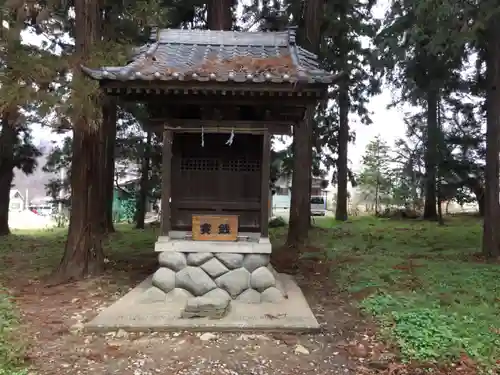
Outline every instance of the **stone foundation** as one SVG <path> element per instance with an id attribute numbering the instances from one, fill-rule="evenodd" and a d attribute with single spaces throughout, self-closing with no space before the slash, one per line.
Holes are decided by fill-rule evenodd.
<path id="1" fill-rule="evenodd" d="M 195 252 L 179 252 L 167 251 L 159 254 L 159 263 L 160 267 L 153 276 L 152 283 L 156 290 L 150 292 L 159 299 L 163 298 L 167 300 L 186 300 L 187 304 L 184 314 L 200 316 L 205 310 L 210 311 L 206 314 L 225 314 L 229 307 L 230 301 L 234 300 L 245 303 L 277 303 L 282 301 L 286 298 L 286 294 L 276 277 L 276 273 L 270 264 L 270 254 L 254 254 Z"/>

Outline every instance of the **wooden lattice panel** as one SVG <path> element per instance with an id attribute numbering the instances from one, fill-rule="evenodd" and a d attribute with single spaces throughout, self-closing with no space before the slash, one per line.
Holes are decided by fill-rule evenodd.
<path id="1" fill-rule="evenodd" d="M 192 215 L 192 238 L 196 241 L 202 241 L 206 240 L 213 241 L 236 241 L 238 236 L 238 216 L 234 215 L 221 216 L 203 215 Z"/>

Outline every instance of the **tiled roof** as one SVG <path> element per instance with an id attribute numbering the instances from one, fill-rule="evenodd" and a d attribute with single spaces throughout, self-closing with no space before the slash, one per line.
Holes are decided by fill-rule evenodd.
<path id="1" fill-rule="evenodd" d="M 317 56 L 296 45 L 294 28 L 283 32 L 243 32 L 200 30 L 173 30 L 167 29 L 154 32 L 151 37 L 152 43 L 135 49 L 133 59 L 128 65 L 121 67 L 107 67 L 96 69 L 82 68 L 85 73 L 97 80 L 195 81 L 202 82 L 207 81 L 245 83 L 271 83 L 300 82 L 330 84 L 335 79 L 333 75 L 319 68 Z"/>

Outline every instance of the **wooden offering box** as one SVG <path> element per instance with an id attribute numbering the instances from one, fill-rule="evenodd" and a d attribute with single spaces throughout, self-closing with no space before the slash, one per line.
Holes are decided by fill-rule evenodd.
<path id="1" fill-rule="evenodd" d="M 192 238 L 196 241 L 236 241 L 238 236 L 238 216 L 234 215 L 221 216 L 201 215 L 192 215 Z"/>

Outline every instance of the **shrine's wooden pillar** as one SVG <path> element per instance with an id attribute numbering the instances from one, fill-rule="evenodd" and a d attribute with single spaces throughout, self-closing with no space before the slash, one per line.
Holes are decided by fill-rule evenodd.
<path id="1" fill-rule="evenodd" d="M 270 167 L 271 137 L 268 131 L 266 131 L 263 136 L 262 151 L 261 181 L 261 221 L 260 219 L 261 235 L 263 237 L 268 237 L 269 211 L 269 189 L 270 171 Z"/>
<path id="2" fill-rule="evenodd" d="M 162 164 L 162 180 L 161 203 L 161 209 L 162 213 L 161 222 L 161 236 L 168 236 L 171 229 L 171 204 L 170 206 L 171 191 L 172 158 L 172 150 L 173 134 L 172 130 L 165 129 L 163 132 Z"/>

